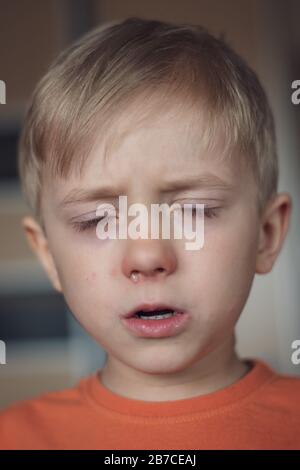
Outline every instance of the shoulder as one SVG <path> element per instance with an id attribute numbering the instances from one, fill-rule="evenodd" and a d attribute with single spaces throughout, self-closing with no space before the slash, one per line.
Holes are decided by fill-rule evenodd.
<path id="1" fill-rule="evenodd" d="M 84 402 L 81 389 L 83 384 L 89 380 L 89 378 L 82 378 L 74 387 L 66 388 L 62 390 L 44 393 L 34 398 L 17 402 L 0 411 L 0 449 L 31 448 L 30 442 L 36 442 L 36 448 L 43 448 L 42 443 L 39 447 L 39 435 L 62 426 L 62 427 L 67 423 L 71 413 L 73 416 L 80 412 L 84 406 Z"/>
<path id="2" fill-rule="evenodd" d="M 267 389 L 269 395 L 279 404 L 290 407 L 292 405 L 297 408 L 298 411 L 300 411 L 300 399 L 299 401 L 300 393 L 300 377 L 289 375 L 277 373 L 275 371 L 273 378 L 270 383 Z"/>
<path id="3" fill-rule="evenodd" d="M 265 409 L 279 415 L 284 416 L 292 420 L 296 420 L 299 425 L 300 423 L 300 377 L 294 375 L 290 375 L 277 372 L 266 364 L 261 362 L 262 366 L 270 372 L 269 380 L 262 384 L 255 395 L 254 403 L 255 403 L 263 410 Z"/>

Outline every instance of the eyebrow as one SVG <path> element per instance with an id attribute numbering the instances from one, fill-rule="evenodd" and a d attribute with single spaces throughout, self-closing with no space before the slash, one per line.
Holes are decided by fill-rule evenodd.
<path id="1" fill-rule="evenodd" d="M 225 181 L 216 175 L 210 173 L 206 173 L 201 175 L 193 175 L 182 178 L 178 180 L 169 181 L 165 181 L 160 191 L 163 193 L 172 193 L 189 189 L 198 188 L 221 190 L 230 190 L 233 186 L 229 182 Z M 59 204 L 59 208 L 78 203 L 85 203 L 103 199 L 115 199 L 127 192 L 109 185 L 108 186 L 86 189 L 75 188 L 68 193 Z"/>

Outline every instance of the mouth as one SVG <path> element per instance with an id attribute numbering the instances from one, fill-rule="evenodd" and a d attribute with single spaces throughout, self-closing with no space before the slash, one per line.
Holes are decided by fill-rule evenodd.
<path id="1" fill-rule="evenodd" d="M 142 304 L 124 315 L 122 319 L 123 324 L 127 329 L 129 331 L 138 337 L 151 338 L 159 338 L 176 336 L 185 330 L 192 316 L 187 312 L 176 306 L 163 304 L 148 304 Z"/>
<path id="2" fill-rule="evenodd" d="M 184 314 L 183 310 L 175 306 L 164 304 L 155 304 L 145 303 L 139 305 L 135 308 L 124 315 L 123 318 L 134 318 L 146 320 L 158 320 L 170 318 L 178 314 Z"/>

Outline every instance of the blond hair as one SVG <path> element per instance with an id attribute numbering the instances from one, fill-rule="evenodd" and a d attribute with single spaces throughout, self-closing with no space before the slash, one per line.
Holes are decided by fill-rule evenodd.
<path id="1" fill-rule="evenodd" d="M 53 176 L 67 177 L 76 168 L 81 171 L 89 153 L 95 134 L 113 127 L 114 117 L 140 96 L 151 96 L 151 92 L 159 92 L 167 104 L 171 97 L 194 106 L 204 104 L 207 115 L 207 134 L 211 142 L 217 126 L 222 126 L 226 133 L 227 145 L 236 149 L 252 168 L 257 183 L 258 205 L 260 210 L 271 196 L 277 191 L 278 167 L 273 116 L 265 93 L 255 73 L 224 41 L 213 36 L 199 25 L 176 24 L 134 17 L 103 24 L 87 33 L 61 53 L 38 84 L 33 93 L 25 118 L 19 144 L 19 173 L 24 194 L 35 215 L 40 216 L 40 201 L 45 169 Z"/>

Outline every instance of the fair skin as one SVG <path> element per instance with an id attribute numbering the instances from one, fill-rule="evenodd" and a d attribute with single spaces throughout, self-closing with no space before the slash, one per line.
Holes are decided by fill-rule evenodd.
<path id="1" fill-rule="evenodd" d="M 217 391 L 237 381 L 249 371 L 249 366 L 236 355 L 234 344 L 234 328 L 248 297 L 255 273 L 264 274 L 270 272 L 279 253 L 288 229 L 291 206 L 290 196 L 286 193 L 278 194 L 268 202 L 262 215 L 258 215 L 256 199 L 256 186 L 251 172 L 233 160 L 217 158 L 222 154 L 222 136 L 218 135 L 213 149 L 204 151 L 201 146 L 198 120 L 197 125 L 183 126 L 183 119 L 189 124 L 189 115 L 179 113 L 171 107 L 138 127 L 130 124 L 128 116 L 119 119 L 120 126 L 127 124 L 129 131 L 114 148 L 107 161 L 103 160 L 104 149 L 102 141 L 96 142 L 81 177 L 72 173 L 65 181 L 58 178 L 44 181 L 42 199 L 44 229 L 32 216 L 23 218 L 23 226 L 29 242 L 45 269 L 55 289 L 63 294 L 70 309 L 84 328 L 107 351 L 107 361 L 101 373 L 101 379 L 104 386 L 116 393 L 133 399 L 157 401 L 182 399 Z M 95 226 L 79 233 L 71 224 L 71 218 L 81 221 L 87 214 L 92 213 L 100 202 L 115 202 L 114 198 L 72 203 L 62 207 L 62 200 L 75 188 L 88 189 L 102 186 L 103 183 L 115 186 L 117 194 L 128 195 L 128 204 L 139 202 L 148 205 L 153 202 L 200 202 L 217 208 L 215 217 L 205 219 L 205 246 L 197 251 L 185 251 L 183 240 L 144 239 L 134 240 L 98 240 L 95 234 Z M 164 338 L 138 338 L 122 326 L 119 315 L 148 300 L 177 305 L 191 313 L 191 318 L 185 329 L 175 336 Z M 201 185 L 171 193 L 161 192 L 165 182 L 208 173 L 222 179 L 227 186 Z M 131 277 L 132 272 L 138 273 L 138 281 L 134 282 Z"/>

